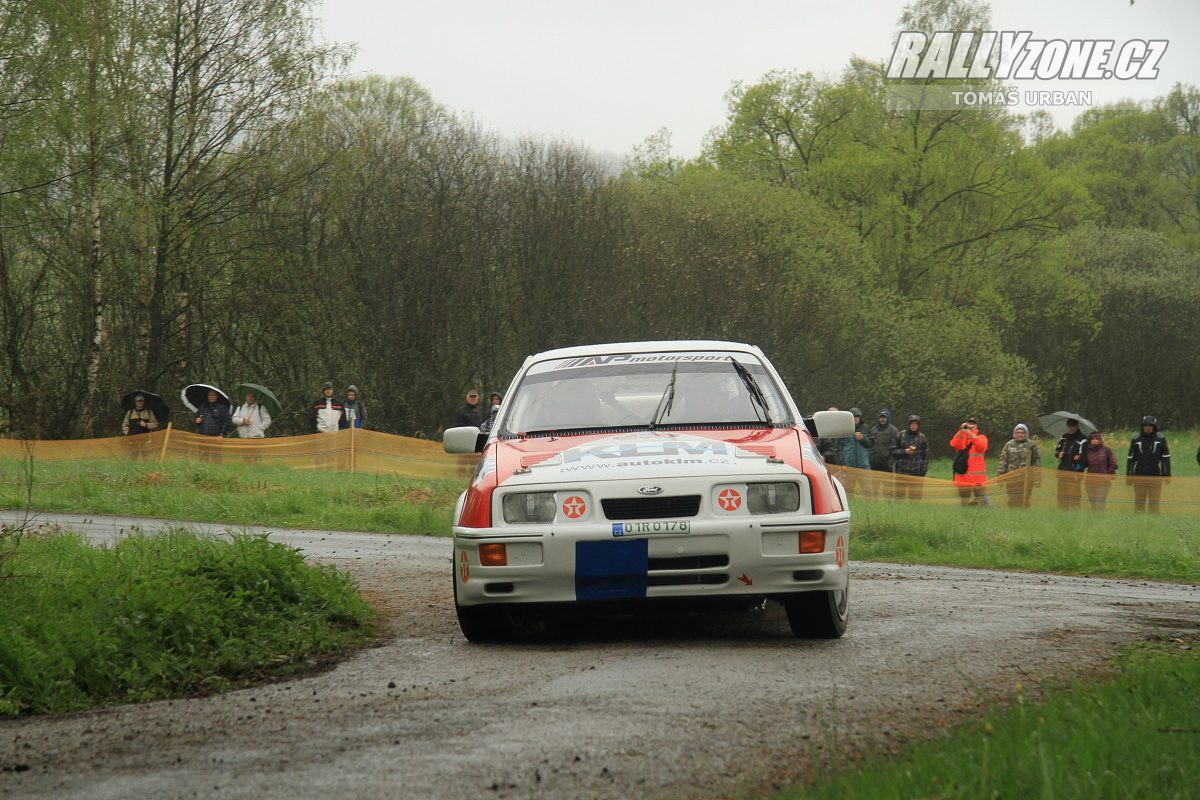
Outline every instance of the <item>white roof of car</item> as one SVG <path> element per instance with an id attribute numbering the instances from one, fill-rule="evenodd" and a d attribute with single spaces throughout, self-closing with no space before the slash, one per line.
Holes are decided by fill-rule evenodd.
<path id="1" fill-rule="evenodd" d="M 762 355 L 758 346 L 735 342 L 714 340 L 668 340 L 661 341 L 621 342 L 568 347 L 551 350 L 533 355 L 528 359 L 538 361 L 556 358 L 567 358 L 588 355 L 602 355 L 649 352 L 657 352 L 726 350 Z"/>

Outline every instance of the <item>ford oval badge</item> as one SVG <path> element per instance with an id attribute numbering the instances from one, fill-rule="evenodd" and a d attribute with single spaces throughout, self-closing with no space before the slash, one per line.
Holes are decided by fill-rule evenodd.
<path id="1" fill-rule="evenodd" d="M 638 488 L 639 494 L 646 495 L 659 495 L 663 490 L 660 486 L 647 485 Z"/>

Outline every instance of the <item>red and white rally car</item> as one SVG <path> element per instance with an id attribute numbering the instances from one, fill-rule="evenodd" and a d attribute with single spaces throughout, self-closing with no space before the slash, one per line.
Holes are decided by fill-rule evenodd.
<path id="1" fill-rule="evenodd" d="M 473 427 L 447 429 L 443 446 L 450 453 L 483 452 L 467 491 L 458 500 L 453 528 L 456 608 L 463 633 L 471 641 L 503 641 L 535 605 L 670 598 L 764 598 L 782 602 L 796 636 L 837 638 L 847 628 L 849 513 L 845 490 L 827 470 L 811 438 L 851 436 L 854 422 L 849 412 L 819 412 L 804 420 L 773 366 L 756 346 L 721 341 L 675 341 L 612 344 L 561 349 L 530 356 L 517 374 L 488 435 Z"/>

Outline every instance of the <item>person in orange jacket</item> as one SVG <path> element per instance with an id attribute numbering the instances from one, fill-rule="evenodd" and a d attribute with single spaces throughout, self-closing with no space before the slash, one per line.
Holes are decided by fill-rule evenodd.
<path id="1" fill-rule="evenodd" d="M 978 430 L 978 422 L 976 418 L 968 417 L 950 441 L 950 446 L 960 453 L 967 452 L 965 472 L 960 473 L 956 467 L 953 478 L 963 505 L 978 505 L 990 508 L 990 501 L 986 492 L 987 475 L 985 453 L 988 447 L 988 437 Z"/>

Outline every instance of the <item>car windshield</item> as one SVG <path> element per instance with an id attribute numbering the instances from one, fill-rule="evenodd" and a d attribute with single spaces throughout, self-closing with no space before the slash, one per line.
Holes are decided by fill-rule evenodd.
<path id="1" fill-rule="evenodd" d="M 508 400 L 499 435 L 504 436 L 601 428 L 671 427 L 705 425 L 789 425 L 792 419 L 775 381 L 764 365 L 750 354 L 722 352 L 690 352 L 682 353 L 647 353 L 581 357 L 533 364 Z M 755 398 L 757 386 L 766 407 Z M 735 369 L 734 358 L 745 370 Z"/>

